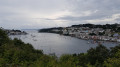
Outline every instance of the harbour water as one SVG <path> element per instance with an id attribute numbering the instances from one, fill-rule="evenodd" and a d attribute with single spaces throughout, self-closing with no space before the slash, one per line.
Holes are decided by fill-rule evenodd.
<path id="1" fill-rule="evenodd" d="M 60 35 L 59 34 L 47 33 L 38 33 L 38 31 L 36 30 L 24 30 L 29 34 L 25 35 L 13 35 L 15 36 L 11 35 L 10 38 L 12 39 L 16 38 L 20 39 L 26 43 L 28 43 L 32 44 L 35 49 L 37 49 L 44 50 L 42 51 L 46 54 L 55 53 L 55 55 L 59 57 L 60 56 L 63 54 L 72 54 L 76 53 L 76 54 L 80 53 L 84 53 L 92 47 L 94 48 L 95 47 L 99 44 L 95 43 L 88 43 L 88 41 L 86 40 L 78 39 L 73 37 Z M 118 43 L 112 42 L 105 42 L 102 44 L 108 48 L 113 47 L 117 45 L 118 45 Z"/>

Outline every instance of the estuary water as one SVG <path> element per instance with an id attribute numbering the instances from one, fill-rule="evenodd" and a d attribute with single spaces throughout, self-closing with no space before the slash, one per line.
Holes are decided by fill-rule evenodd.
<path id="1" fill-rule="evenodd" d="M 42 51 L 46 54 L 55 53 L 55 55 L 59 57 L 60 56 L 64 54 L 72 54 L 76 53 L 76 54 L 80 53 L 84 53 L 92 47 L 94 48 L 95 47 L 99 44 L 95 43 L 88 43 L 88 40 L 84 40 L 68 36 L 58 35 L 60 34 L 46 33 L 38 33 L 38 31 L 36 30 L 24 30 L 29 34 L 27 35 L 11 35 L 10 38 L 12 39 L 17 38 L 22 40 L 23 42 L 32 44 L 35 49 L 37 49 L 44 50 Z M 118 43 L 110 42 L 105 42 L 102 44 L 108 48 L 113 47 L 117 45 L 118 45 Z"/>

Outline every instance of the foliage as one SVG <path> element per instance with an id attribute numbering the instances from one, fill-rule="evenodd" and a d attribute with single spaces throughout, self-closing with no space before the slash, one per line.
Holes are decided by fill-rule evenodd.
<path id="1" fill-rule="evenodd" d="M 97 62 L 102 64 L 104 61 L 105 60 L 106 60 L 109 55 L 109 51 L 106 47 L 102 45 L 98 45 L 95 49 L 93 48 L 92 47 L 89 51 L 88 49 L 88 61 L 93 65 Z"/>
<path id="2" fill-rule="evenodd" d="M 0 29 L 0 46 L 4 44 L 9 41 L 8 37 L 5 31 L 4 31 Z"/>
<path id="3" fill-rule="evenodd" d="M 90 33 L 89 35 L 93 36 L 97 34 L 94 33 Z"/>
<path id="4" fill-rule="evenodd" d="M 116 53 L 115 54 L 112 58 L 107 59 L 104 63 L 106 67 L 119 67 L 120 65 L 120 48 L 119 51 Z"/>
<path id="5" fill-rule="evenodd" d="M 0 31 L 0 67 L 119 67 L 120 65 L 120 45 L 117 46 L 110 49 L 108 49 L 104 46 L 103 45 L 99 45 L 95 48 L 92 48 L 87 51 L 87 53 L 83 53 L 70 55 L 63 55 L 59 58 L 54 57 L 56 56 L 51 56 L 43 54 L 42 50 L 38 50 L 34 49 L 32 45 L 31 44 L 27 44 L 18 39 L 15 38 L 14 40 L 9 39 L 5 32 L 1 30 Z"/>

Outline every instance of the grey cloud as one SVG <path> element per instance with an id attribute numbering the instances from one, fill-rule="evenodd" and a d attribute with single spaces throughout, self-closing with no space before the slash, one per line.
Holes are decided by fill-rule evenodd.
<path id="1" fill-rule="evenodd" d="M 56 19 L 58 19 L 72 21 L 76 21 L 91 20 L 101 19 L 108 18 L 109 16 L 109 19 L 112 15 L 116 14 L 120 14 L 120 6 L 119 8 L 120 4 L 120 0 L 69 0 L 69 3 L 71 3 L 71 10 L 74 14 L 78 15 L 85 11 L 91 10 L 92 11 L 99 10 L 97 12 L 92 14 L 89 16 L 71 16 L 73 15 L 69 16 L 71 15 L 67 16 L 63 16 Z"/>
<path id="2" fill-rule="evenodd" d="M 120 14 L 120 0 L 0 0 L 0 26 L 7 28 L 35 28 L 48 27 L 57 26 L 55 25 L 62 26 L 68 26 L 72 24 L 88 23 L 85 21 L 87 20 L 93 20 L 100 19 L 104 19 L 108 17 L 110 17 L 115 14 Z M 58 14 L 56 18 L 52 19 L 49 17 L 52 17 L 58 13 L 62 11 L 63 12 L 67 10 L 67 11 L 71 13 L 67 15 L 65 14 L 59 15 Z M 85 16 L 81 14 L 84 12 L 86 11 L 90 11 L 93 12 L 89 15 Z M 120 19 L 115 19 L 115 21 L 120 21 Z M 103 23 L 105 22 L 101 22 L 99 23 Z M 95 11 L 97 12 L 94 12 Z"/>
<path id="3" fill-rule="evenodd" d="M 100 19 L 106 16 L 107 15 L 98 15 L 100 16 L 95 15 L 94 16 L 90 16 L 78 17 L 68 16 L 57 18 L 59 20 L 65 20 L 72 21 L 76 21 L 89 20 L 94 20 L 99 18 Z"/>
<path id="4" fill-rule="evenodd" d="M 57 18 L 57 20 L 65 20 L 72 21 L 76 21 L 89 20 L 93 20 L 100 19 L 104 19 L 108 18 L 108 19 L 112 17 L 112 15 L 116 14 L 120 14 L 120 12 L 116 11 L 118 12 L 111 12 L 103 11 L 99 11 L 99 12 L 91 14 L 90 16 L 65 16 Z"/>
<path id="5" fill-rule="evenodd" d="M 120 23 L 120 18 L 116 18 L 118 19 L 114 19 Z"/>

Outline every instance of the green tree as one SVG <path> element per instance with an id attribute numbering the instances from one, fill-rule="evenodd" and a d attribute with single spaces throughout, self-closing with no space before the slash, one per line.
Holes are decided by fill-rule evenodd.
<path id="1" fill-rule="evenodd" d="M 6 33 L 6 32 L 1 29 L 0 30 L 0 46 L 10 41 L 9 40 L 9 39 Z"/>
<path id="2" fill-rule="evenodd" d="M 98 45 L 96 48 L 92 48 L 89 50 L 88 51 L 88 62 L 89 60 L 90 64 L 95 65 L 96 63 L 97 62 L 101 64 L 109 57 L 109 51 L 106 47 L 102 45 Z"/>
<path id="3" fill-rule="evenodd" d="M 104 63 L 104 66 L 109 67 L 120 67 L 120 48 L 119 51 L 115 53 L 115 54 L 112 58 L 108 58 Z"/>

